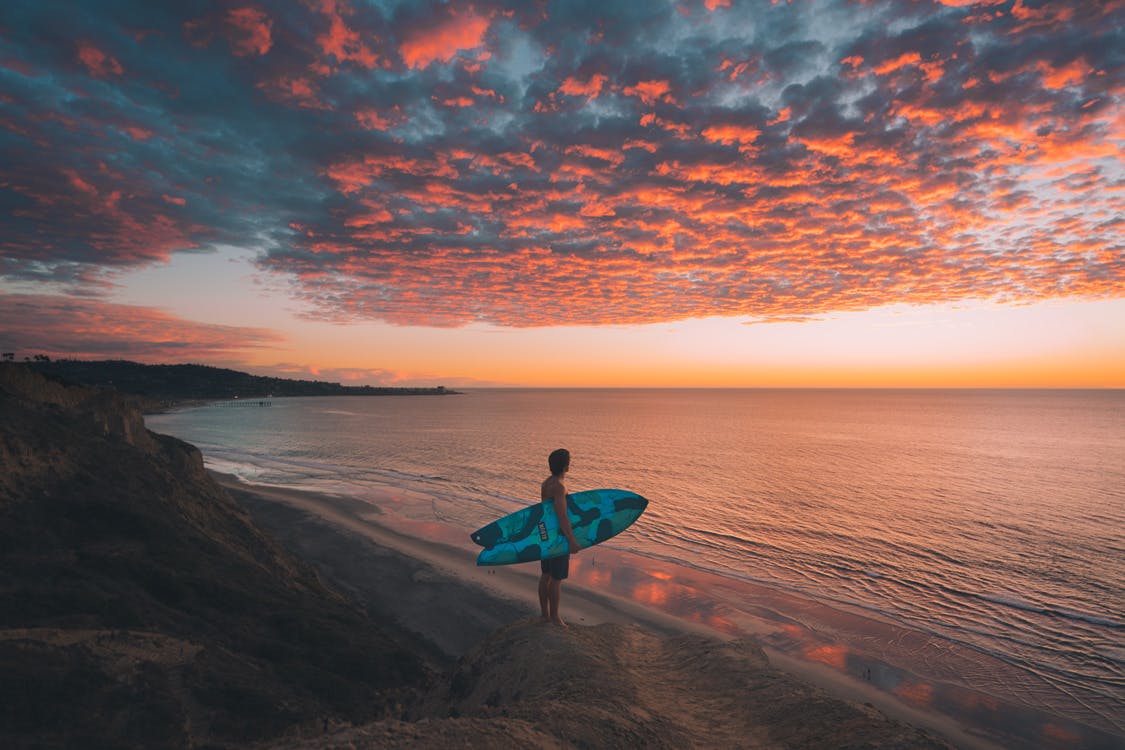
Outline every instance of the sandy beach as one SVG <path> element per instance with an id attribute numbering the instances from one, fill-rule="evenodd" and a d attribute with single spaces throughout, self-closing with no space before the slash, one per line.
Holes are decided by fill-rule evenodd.
<path id="1" fill-rule="evenodd" d="M 563 615 L 572 626 L 566 630 L 538 623 L 537 565 L 477 568 L 469 551 L 443 540 L 436 526 L 428 539 L 425 528 L 393 529 L 381 520 L 378 504 L 342 496 L 243 484 L 235 477 L 215 473 L 216 479 L 252 514 L 254 522 L 318 568 L 320 574 L 370 609 L 391 613 L 405 627 L 423 636 L 433 646 L 429 657 L 437 668 L 455 669 L 471 656 L 478 669 L 482 651 L 565 649 L 573 661 L 575 649 L 594 661 L 586 667 L 602 683 L 620 678 L 629 684 L 582 700 L 613 701 L 613 695 L 649 694 L 645 703 L 628 708 L 634 718 L 647 714 L 672 717 L 665 733 L 700 746 L 811 747 L 927 747 L 996 748 L 1000 746 L 964 730 L 948 718 L 893 701 L 870 686 L 812 662 L 787 656 L 734 633 L 721 618 L 685 617 L 573 581 L 564 587 Z M 363 747 L 439 745 L 452 729 L 430 726 L 434 734 L 419 735 L 420 724 L 398 727 L 335 727 L 328 738 L 295 739 L 295 747 Z M 522 715 L 505 702 L 505 718 L 523 721 L 509 731 L 530 731 L 526 738 L 533 746 L 550 746 L 559 732 L 537 735 L 535 712 Z M 707 659 L 744 672 L 739 686 L 723 690 L 707 681 Z M 444 721 L 478 721 L 470 706 L 449 698 L 431 710 Z M 507 682 L 524 680 L 533 666 L 507 667 L 519 673 Z M 497 695 L 483 697 L 485 712 L 496 712 Z M 600 566 L 613 565 L 613 556 L 602 552 L 597 559 Z M 713 716 L 704 727 L 695 724 L 700 713 Z M 680 710 L 685 701 L 703 703 L 689 712 Z M 763 679 L 773 687 L 754 691 L 750 687 Z M 638 736 L 609 744 L 620 746 L 645 739 Z M 638 662 L 619 675 L 614 673 L 625 662 Z M 753 726 L 733 726 L 751 716 Z M 573 684 L 551 680 L 550 686 Z"/>

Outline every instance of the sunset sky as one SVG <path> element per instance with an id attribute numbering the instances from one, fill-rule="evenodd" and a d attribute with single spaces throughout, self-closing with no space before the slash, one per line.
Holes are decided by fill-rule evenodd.
<path id="1" fill-rule="evenodd" d="M 204 2 L 4 0 L 0 13 L 0 350 L 17 354 L 217 364 L 259 373 L 373 384 L 685 386 L 1125 386 L 1125 0 L 1089 2 L 622 0 L 519 2 L 332 0 Z"/>

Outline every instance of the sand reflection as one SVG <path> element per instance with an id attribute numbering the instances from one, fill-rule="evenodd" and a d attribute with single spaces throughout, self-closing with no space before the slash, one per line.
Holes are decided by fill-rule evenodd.
<path id="1" fill-rule="evenodd" d="M 846 649 L 837 644 L 826 644 L 817 646 L 810 645 L 806 647 L 803 652 L 805 657 L 810 660 L 818 662 L 843 670 L 846 668 L 848 653 Z"/>

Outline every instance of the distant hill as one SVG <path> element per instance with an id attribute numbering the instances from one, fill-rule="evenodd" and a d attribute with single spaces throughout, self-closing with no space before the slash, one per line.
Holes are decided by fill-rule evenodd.
<path id="1" fill-rule="evenodd" d="M 441 386 L 433 388 L 408 388 L 361 386 L 345 386 L 338 383 L 257 376 L 235 370 L 194 364 L 151 365 L 121 360 L 90 361 L 74 360 L 31 361 L 24 365 L 44 375 L 67 383 L 99 387 L 111 387 L 123 393 L 166 401 L 277 397 L 354 395 L 369 396 L 396 395 L 447 395 L 457 393 Z"/>

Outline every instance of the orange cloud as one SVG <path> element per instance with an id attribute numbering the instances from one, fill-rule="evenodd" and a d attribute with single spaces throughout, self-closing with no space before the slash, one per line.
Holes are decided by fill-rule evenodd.
<path id="1" fill-rule="evenodd" d="M 89 42 L 78 42 L 77 55 L 79 60 L 91 75 L 98 77 L 118 76 L 124 74 L 124 69 L 116 59 L 108 55 Z"/>
<path id="2" fill-rule="evenodd" d="M 269 98 L 282 103 L 295 105 L 302 108 L 311 109 L 329 109 L 327 105 L 319 98 L 319 94 L 312 81 L 308 78 L 300 76 L 293 77 L 281 76 L 275 79 L 261 82 L 257 85 Z"/>
<path id="3" fill-rule="evenodd" d="M 568 154 L 577 155 L 607 162 L 613 166 L 617 166 L 624 160 L 624 156 L 618 151 L 610 149 L 594 147 L 588 145 L 581 144 L 568 147 L 563 151 Z"/>
<path id="4" fill-rule="evenodd" d="M 625 142 L 622 146 L 623 150 L 634 149 L 642 149 L 650 153 L 654 153 L 660 149 L 659 145 L 652 141 L 641 139 L 632 139 Z"/>
<path id="5" fill-rule="evenodd" d="M 224 359 L 247 349 L 272 347 L 283 340 L 280 335 L 267 329 L 199 323 L 182 319 L 155 308 L 110 303 L 94 299 L 45 295 L 0 293 L 0 331 L 9 350 L 47 354 L 53 357 L 102 358 L 126 358 L 144 362 L 179 361 L 188 356 L 194 361 Z"/>
<path id="6" fill-rule="evenodd" d="M 898 57 L 875 66 L 873 69 L 876 75 L 886 75 L 890 73 L 895 72 L 905 67 L 918 65 L 921 61 L 921 56 L 916 52 L 907 52 Z"/>
<path id="7" fill-rule="evenodd" d="M 495 90 L 484 88 L 479 86 L 474 85 L 469 88 L 476 96 L 487 97 L 503 103 L 504 98 L 498 94 Z"/>
<path id="8" fill-rule="evenodd" d="M 423 177 L 446 178 L 458 177 L 459 171 L 445 158 L 425 159 L 414 159 L 393 155 L 387 156 L 368 156 L 357 160 L 341 162 L 327 168 L 324 173 L 336 183 L 341 192 L 345 194 L 355 193 L 382 175 L 398 173 Z"/>
<path id="9" fill-rule="evenodd" d="M 636 96 L 645 104 L 651 106 L 658 100 L 665 101 L 672 101 L 670 94 L 671 88 L 670 82 L 665 80 L 650 80 L 640 82 L 633 86 L 622 89 L 623 93 L 628 96 Z"/>
<path id="10" fill-rule="evenodd" d="M 84 179 L 72 169 L 64 169 L 63 173 L 66 177 L 69 184 L 76 190 L 88 196 L 94 197 L 98 197 L 98 190 L 89 182 Z"/>
<path id="11" fill-rule="evenodd" d="M 681 138 L 686 139 L 692 136 L 693 132 L 692 127 L 685 123 L 677 123 L 665 118 L 660 117 L 653 113 L 647 113 L 640 118 L 639 122 L 642 127 L 655 126 L 673 133 Z"/>
<path id="12" fill-rule="evenodd" d="M 1036 69 L 1040 72 L 1043 83 L 1049 89 L 1063 89 L 1084 82 L 1094 73 L 1094 69 L 1082 58 L 1078 58 L 1070 63 L 1057 68 L 1044 61 L 1039 61 L 1036 65 Z"/>
<path id="13" fill-rule="evenodd" d="M 1025 23 L 1013 29 L 1010 34 L 1021 34 L 1030 28 L 1059 26 L 1064 25 L 1073 19 L 1075 12 L 1075 8 L 1066 3 L 1049 3 L 1037 8 L 1028 8 L 1023 0 L 1016 0 L 1011 10 L 1011 15 Z"/>
<path id="14" fill-rule="evenodd" d="M 328 31 L 317 35 L 317 43 L 324 55 L 333 56 L 338 63 L 353 62 L 367 69 L 374 69 L 379 62 L 379 57 L 363 40 L 359 32 L 349 27 L 344 17 L 351 12 L 344 0 L 320 0 L 320 11 L 327 20 L 329 25 Z"/>
<path id="15" fill-rule="evenodd" d="M 589 217 L 607 217 L 616 215 L 616 210 L 610 203 L 603 201 L 590 201 L 584 203 L 580 211 L 581 215 Z"/>
<path id="16" fill-rule="evenodd" d="M 707 140 L 729 145 L 738 145 L 740 150 L 749 150 L 753 148 L 753 143 L 762 134 L 758 128 L 736 125 L 716 125 L 704 128 L 701 134 Z"/>
<path id="17" fill-rule="evenodd" d="M 385 131 L 393 127 L 394 123 L 390 118 L 385 117 L 375 110 L 371 109 L 367 109 L 355 112 L 354 116 L 357 121 L 364 129 Z"/>
<path id="18" fill-rule="evenodd" d="M 600 74 L 594 74 L 586 81 L 582 81 L 576 77 L 572 76 L 565 79 L 559 89 L 561 93 L 574 96 L 584 96 L 588 98 L 596 98 L 601 92 L 607 81 L 607 76 Z"/>
<path id="19" fill-rule="evenodd" d="M 474 101 L 471 97 L 464 96 L 442 100 L 442 104 L 451 107 L 473 107 Z"/>
<path id="20" fill-rule="evenodd" d="M 9 184 L 10 189 L 27 197 L 31 203 L 13 212 L 13 217 L 33 221 L 38 227 L 34 248 L 22 248 L 8 238 L 2 247 L 9 253 L 14 251 L 49 253 L 60 239 L 46 217 L 62 211 L 71 222 L 79 222 L 86 228 L 85 245 L 100 254 L 106 264 L 116 266 L 167 260 L 173 251 L 197 248 L 199 243 L 191 238 L 192 227 L 184 219 L 170 216 L 171 206 L 159 196 L 136 192 L 127 175 L 118 174 L 102 163 L 96 170 L 79 171 L 72 168 L 63 168 L 45 176 L 57 181 L 53 184 L 36 187 L 15 182 Z"/>
<path id="21" fill-rule="evenodd" d="M 255 55 L 259 56 L 267 54 L 272 46 L 272 23 L 264 11 L 251 7 L 243 7 L 229 10 L 226 15 L 227 23 L 238 33 L 232 44 L 235 55 L 244 57 Z"/>
<path id="22" fill-rule="evenodd" d="M 805 137 L 801 139 L 805 146 L 814 151 L 830 156 L 846 159 L 853 159 L 858 154 L 854 143 L 855 133 L 847 133 L 839 136 Z"/>
<path id="23" fill-rule="evenodd" d="M 153 137 L 154 131 L 134 125 L 124 125 L 121 129 L 125 132 L 133 139 L 137 141 L 146 141 Z"/>
<path id="24" fill-rule="evenodd" d="M 748 71 L 755 72 L 757 69 L 757 61 L 745 61 L 737 63 L 729 59 L 724 59 L 719 67 L 719 71 L 730 71 L 727 75 L 729 81 L 734 81 Z"/>
<path id="25" fill-rule="evenodd" d="M 462 12 L 454 10 L 449 12 L 449 16 L 435 25 L 417 29 L 406 36 L 400 45 L 399 52 L 408 67 L 418 69 L 424 68 L 435 62 L 448 62 L 459 52 L 481 47 L 490 24 L 490 19 L 471 10 Z"/>

